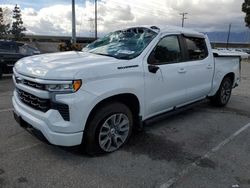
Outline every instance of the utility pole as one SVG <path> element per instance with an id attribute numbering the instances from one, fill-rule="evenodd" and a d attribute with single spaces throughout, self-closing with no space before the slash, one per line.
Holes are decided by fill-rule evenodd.
<path id="1" fill-rule="evenodd" d="M 95 0 L 95 39 L 97 39 L 97 0 Z"/>
<path id="2" fill-rule="evenodd" d="M 184 27 L 184 20 L 189 18 L 185 17 L 188 13 L 182 12 L 184 13 L 180 13 L 180 14 L 182 17 L 182 27 Z"/>
<path id="3" fill-rule="evenodd" d="M 92 37 L 96 37 L 94 36 L 95 34 L 95 30 L 94 32 L 95 27 L 94 20 L 93 18 L 89 18 L 88 20 L 90 28 L 90 31 L 89 29 L 91 36 Z"/>
<path id="4" fill-rule="evenodd" d="M 75 0 L 72 0 L 72 42 L 71 40 L 72 44 L 76 44 L 76 31 L 75 16 Z"/>
<path id="5" fill-rule="evenodd" d="M 226 47 L 228 50 L 230 36 L 231 32 L 231 26 L 232 24 L 230 22 L 229 27 L 228 34 Z"/>

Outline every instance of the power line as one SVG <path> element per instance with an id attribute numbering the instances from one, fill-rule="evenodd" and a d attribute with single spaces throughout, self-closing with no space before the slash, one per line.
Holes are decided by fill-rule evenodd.
<path id="1" fill-rule="evenodd" d="M 184 27 L 184 20 L 189 18 L 186 17 L 187 14 L 189 14 L 184 12 L 179 14 L 182 16 L 182 27 Z"/>

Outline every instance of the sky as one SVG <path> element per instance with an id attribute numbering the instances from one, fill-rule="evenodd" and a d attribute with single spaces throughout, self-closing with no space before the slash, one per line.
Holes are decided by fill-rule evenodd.
<path id="1" fill-rule="evenodd" d="M 156 0 L 98 0 L 98 29 L 99 35 L 128 26 L 145 25 L 170 25 L 181 26 L 181 12 L 188 12 L 187 19 L 185 21 L 185 27 L 194 29 L 203 32 L 227 31 L 230 23 L 232 24 L 232 32 L 239 32 L 246 31 L 244 20 L 244 13 L 241 12 L 241 6 L 244 0 Z M 0 7 L 5 7 L 6 17 L 7 22 L 10 18 L 10 11 L 16 3 L 20 6 L 25 27 L 27 28 L 27 33 L 31 34 L 50 35 L 71 35 L 71 0 L 0 0 Z M 76 20 L 77 36 L 94 36 L 94 0 L 76 0 Z"/>

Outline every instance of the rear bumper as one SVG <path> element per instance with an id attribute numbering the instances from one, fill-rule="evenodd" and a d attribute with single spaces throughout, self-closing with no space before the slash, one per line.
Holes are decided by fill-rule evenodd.
<path id="1" fill-rule="evenodd" d="M 233 88 L 235 88 L 239 86 L 241 80 L 240 77 L 237 77 L 234 83 Z"/>
<path id="2" fill-rule="evenodd" d="M 40 118 L 36 118 L 36 116 L 32 115 L 27 111 L 26 111 L 24 106 L 22 106 L 23 104 L 18 101 L 15 100 L 18 100 L 14 97 L 13 96 L 12 101 L 14 109 L 14 112 L 18 118 L 30 125 L 33 128 L 40 131 L 43 135 L 48 141 L 49 142 L 54 145 L 65 146 L 71 146 L 80 145 L 82 142 L 83 132 L 71 133 L 60 133 L 53 131 L 50 129 L 49 128 L 45 121 L 44 121 Z"/>

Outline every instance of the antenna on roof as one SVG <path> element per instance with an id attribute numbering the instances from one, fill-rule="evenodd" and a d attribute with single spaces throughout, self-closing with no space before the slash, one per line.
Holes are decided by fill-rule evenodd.
<path id="1" fill-rule="evenodd" d="M 154 30 L 160 31 L 160 28 L 156 26 L 151 26 L 150 28 Z"/>

